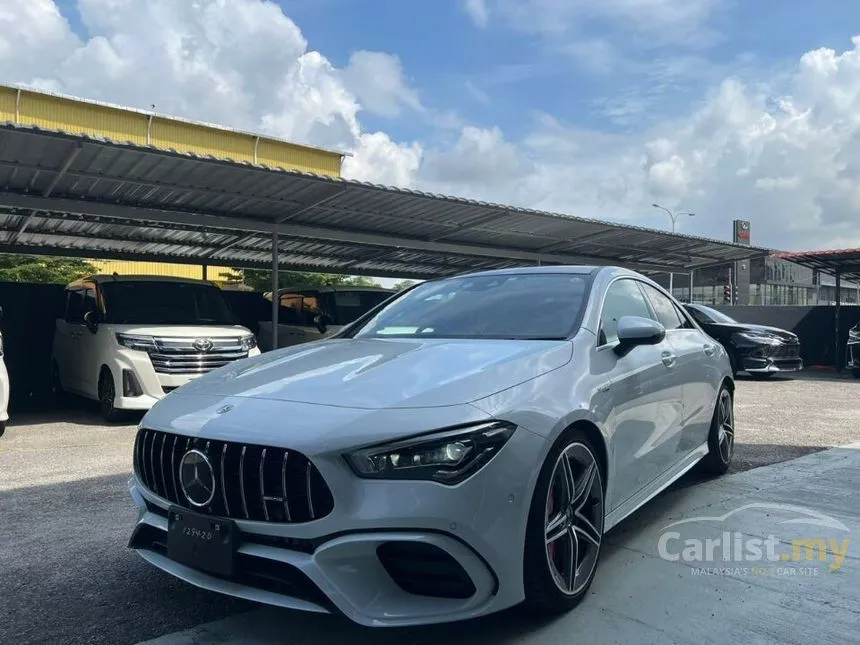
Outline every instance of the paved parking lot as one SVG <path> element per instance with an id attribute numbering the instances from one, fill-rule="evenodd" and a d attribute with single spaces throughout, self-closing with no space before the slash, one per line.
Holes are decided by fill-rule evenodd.
<path id="1" fill-rule="evenodd" d="M 448 638 L 456 629 L 450 627 L 379 632 L 356 628 L 334 617 L 301 615 L 232 600 L 193 588 L 150 567 L 125 547 L 135 515 L 125 487 L 130 472 L 134 425 L 106 427 L 84 405 L 64 414 L 19 415 L 0 442 L 0 599 L 4 604 L 0 630 L 0 643 L 78 643 L 132 644 L 160 637 L 158 643 L 199 642 L 236 642 L 229 635 L 244 634 L 243 613 L 253 610 L 254 624 L 267 626 L 252 642 L 334 644 L 348 641 L 411 644 Z M 860 441 L 860 381 L 807 376 L 763 382 L 739 379 L 736 406 L 738 447 L 733 472 L 751 471 L 742 476 L 746 487 L 759 476 L 751 468 L 783 462 L 828 448 Z M 545 644 L 568 642 L 575 636 L 558 627 L 548 630 L 512 612 L 504 618 L 465 628 L 471 643 L 498 643 L 504 634 L 487 625 L 502 625 L 506 642 Z M 626 542 L 650 527 L 651 518 L 669 511 L 674 497 L 698 484 L 691 476 L 678 483 L 675 492 L 662 496 L 616 529 L 608 567 L 633 566 L 641 554 Z M 720 596 L 725 583 L 686 580 L 682 594 Z M 596 584 L 592 595 L 614 594 L 630 603 L 640 603 L 635 585 L 628 595 L 604 583 Z M 175 637 L 167 635 L 232 616 L 228 620 Z M 620 628 L 615 637 L 621 642 L 631 642 L 629 627 Z M 613 625 L 611 610 L 599 609 L 605 625 Z M 763 591 L 748 585 L 739 591 L 755 596 Z M 641 643 L 658 635 L 644 629 Z M 600 642 L 612 642 L 612 635 L 604 633 Z M 683 615 L 664 618 L 683 622 Z M 62 415 L 67 421 L 50 421 Z"/>

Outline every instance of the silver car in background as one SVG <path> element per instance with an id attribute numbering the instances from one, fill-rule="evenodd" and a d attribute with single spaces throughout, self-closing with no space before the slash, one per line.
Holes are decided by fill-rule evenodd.
<path id="1" fill-rule="evenodd" d="M 300 610 L 340 613 L 365 626 L 390 626 L 457 621 L 495 612 L 521 603 L 550 612 L 567 611 L 583 599 L 595 575 L 604 533 L 697 465 L 714 475 L 727 471 L 734 451 L 733 379 L 726 351 L 703 331 L 660 286 L 636 272 L 612 267 L 555 266 L 489 271 L 422 283 L 379 306 L 332 338 L 275 351 L 217 369 L 163 398 L 144 416 L 136 439 L 130 493 L 140 513 L 128 545 L 153 565 L 192 584 L 229 595 Z"/>

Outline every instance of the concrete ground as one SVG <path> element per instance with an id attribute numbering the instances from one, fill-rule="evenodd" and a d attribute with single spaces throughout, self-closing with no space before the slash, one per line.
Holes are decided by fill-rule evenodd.
<path id="1" fill-rule="evenodd" d="M 85 408 L 64 414 L 66 422 L 51 422 L 48 414 L 16 416 L 0 444 L 0 598 L 4 604 L 0 643 L 85 643 L 117 645 L 150 642 L 168 645 L 179 643 L 281 643 L 325 645 L 345 642 L 410 645 L 446 638 L 453 643 L 521 643 L 540 645 L 570 642 L 583 633 L 591 643 L 691 643 L 739 641 L 759 643 L 858 642 L 855 628 L 860 620 L 860 557 L 851 543 L 841 568 L 832 574 L 827 569 L 834 559 L 810 562 L 740 563 L 761 570 L 694 573 L 693 565 L 707 567 L 709 563 L 669 562 L 657 556 L 657 544 L 665 524 L 701 515 L 719 517 L 748 504 L 793 504 L 804 508 L 750 507 L 719 521 L 703 520 L 678 527 L 684 537 L 718 538 L 724 530 L 760 537 L 837 539 L 837 549 L 860 530 L 860 503 L 855 493 L 860 483 L 860 380 L 807 376 L 761 382 L 739 379 L 736 403 L 738 453 L 730 475 L 706 483 L 687 477 L 609 533 L 597 580 L 579 609 L 555 621 L 537 622 L 515 611 L 470 623 L 418 629 L 366 630 L 331 616 L 304 615 L 233 600 L 196 589 L 153 569 L 125 547 L 135 515 L 124 485 L 130 473 L 134 425 L 106 427 Z M 853 448 L 820 451 L 853 443 Z M 798 517 L 819 524 L 797 524 Z"/>

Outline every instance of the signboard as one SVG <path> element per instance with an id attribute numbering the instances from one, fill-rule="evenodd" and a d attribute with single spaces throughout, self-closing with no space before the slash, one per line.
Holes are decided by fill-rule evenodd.
<path id="1" fill-rule="evenodd" d="M 743 220 L 734 220 L 733 225 L 733 243 L 750 245 L 750 222 Z"/>

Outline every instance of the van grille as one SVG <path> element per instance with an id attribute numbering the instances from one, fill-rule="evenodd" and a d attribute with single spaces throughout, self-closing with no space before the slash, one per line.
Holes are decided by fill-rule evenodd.
<path id="1" fill-rule="evenodd" d="M 202 374 L 248 356 L 248 350 L 242 346 L 241 338 L 219 338 L 205 339 L 156 337 L 154 341 L 156 349 L 148 353 L 156 373 L 176 375 L 191 375 Z M 207 341 L 203 344 L 206 349 L 200 349 L 198 341 Z"/>
<path id="2" fill-rule="evenodd" d="M 302 523 L 326 517 L 333 510 L 334 502 L 332 494 L 318 469 L 302 454 L 292 450 L 241 443 L 194 438 L 141 428 L 135 439 L 133 460 L 135 473 L 144 486 L 158 496 L 182 507 L 226 518 L 285 523 Z M 201 508 L 191 504 L 181 488 L 179 467 L 183 455 L 192 448 L 202 452 L 212 466 L 215 489 L 210 505 Z"/>

